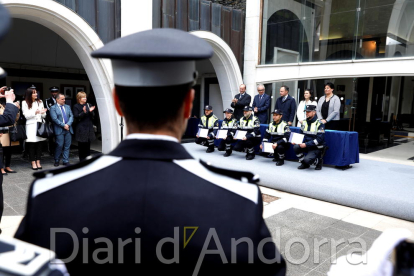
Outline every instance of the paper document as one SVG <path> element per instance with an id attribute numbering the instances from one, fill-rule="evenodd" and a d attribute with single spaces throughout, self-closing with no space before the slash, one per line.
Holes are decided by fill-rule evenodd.
<path id="1" fill-rule="evenodd" d="M 301 134 L 292 132 L 290 136 L 289 141 L 291 143 L 299 144 L 303 143 L 304 135 L 305 134 Z"/>
<path id="2" fill-rule="evenodd" d="M 226 129 L 220 129 L 222 130 L 218 130 L 217 134 L 217 138 L 220 139 L 225 139 L 227 138 L 228 130 Z"/>
<path id="3" fill-rule="evenodd" d="M 262 151 L 268 153 L 274 153 L 274 151 L 273 146 L 272 148 L 273 143 L 266 142 L 262 142 Z"/>
<path id="4" fill-rule="evenodd" d="M 208 131 L 210 130 L 206 129 L 202 129 L 200 128 L 197 134 L 198 136 L 202 138 L 206 138 L 208 135 Z"/>
<path id="5" fill-rule="evenodd" d="M 245 131 L 237 130 L 236 135 L 235 133 L 234 139 L 241 140 L 246 136 L 247 132 L 248 131 Z"/>

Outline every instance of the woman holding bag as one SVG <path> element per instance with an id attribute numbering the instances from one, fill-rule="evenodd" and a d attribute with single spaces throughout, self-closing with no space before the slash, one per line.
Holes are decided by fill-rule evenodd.
<path id="1" fill-rule="evenodd" d="M 41 122 L 46 117 L 46 113 L 47 109 L 43 107 L 43 103 L 37 96 L 36 87 L 32 86 L 33 87 L 28 88 L 25 95 L 25 101 L 22 102 L 22 108 L 23 114 L 26 119 L 26 133 L 27 137 L 26 142 L 26 149 L 29 153 L 29 158 L 31 162 L 32 168 L 34 170 L 42 169 L 40 162 L 41 157 L 42 147 L 41 142 L 46 140 L 46 138 L 38 137 L 37 134 L 37 122 Z"/>
<path id="2" fill-rule="evenodd" d="M 79 158 L 82 162 L 86 157 L 90 155 L 90 143 L 95 140 L 95 135 L 92 121 L 94 114 L 95 106 L 90 106 L 87 102 L 86 92 L 79 92 L 76 97 L 77 101 L 73 108 L 73 112 L 74 116 L 77 121 L 75 132 L 75 138 L 78 143 L 79 153 Z"/>

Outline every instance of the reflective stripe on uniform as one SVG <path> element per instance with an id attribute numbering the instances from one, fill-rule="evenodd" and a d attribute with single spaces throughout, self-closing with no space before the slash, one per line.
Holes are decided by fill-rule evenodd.
<path id="1" fill-rule="evenodd" d="M 259 193 L 258 186 L 247 183 L 241 182 L 229 177 L 214 173 L 210 171 L 200 164 L 197 160 L 191 159 L 185 160 L 173 160 L 174 163 L 189 172 L 193 174 L 197 177 L 204 179 L 207 183 L 211 184 L 216 185 L 233 193 L 243 197 L 253 202 L 253 203 L 258 204 L 258 197 Z"/>

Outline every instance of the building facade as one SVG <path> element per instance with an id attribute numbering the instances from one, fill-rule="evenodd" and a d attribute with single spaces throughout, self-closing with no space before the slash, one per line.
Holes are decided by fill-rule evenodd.
<path id="1" fill-rule="evenodd" d="M 409 130 L 413 126 L 414 102 L 414 0 L 258 0 L 236 1 L 179 0 L 1 0 L 13 16 L 13 28 L 5 41 L 0 44 L 0 62 L 10 75 L 0 84 L 20 88 L 32 83 L 38 86 L 43 98 L 49 97 L 48 87 L 58 85 L 72 103 L 78 90 L 85 90 L 98 105 L 103 152 L 108 152 L 120 141 L 120 119 L 113 108 L 111 93 L 113 85 L 110 61 L 91 59 L 90 53 L 116 38 L 152 28 L 175 28 L 190 32 L 204 39 L 212 45 L 215 54 L 210 60 L 196 63 L 199 74 L 196 87 L 196 101 L 193 115 L 200 117 L 204 104 L 212 104 L 219 118 L 223 109 L 229 106 L 241 83 L 245 83 L 249 94 L 255 96 L 257 83 L 265 84 L 267 93 L 271 96 L 273 109 L 281 85 L 289 85 L 292 96 L 299 102 L 306 87 L 313 89 L 319 99 L 323 95 L 324 82 L 331 81 L 337 88 L 335 92 L 342 99 L 341 118 L 343 130 L 357 130 L 363 138 L 373 128 L 383 127 L 387 122 Z"/>

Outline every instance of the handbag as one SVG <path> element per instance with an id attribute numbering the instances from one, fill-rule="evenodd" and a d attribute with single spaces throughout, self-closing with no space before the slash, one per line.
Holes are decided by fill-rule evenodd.
<path id="1" fill-rule="evenodd" d="M 16 125 L 16 124 L 10 127 L 9 128 L 10 140 L 13 142 L 24 140 L 28 139 L 27 138 L 26 133 L 25 126 L 21 125 Z"/>
<path id="2" fill-rule="evenodd" d="M 40 137 L 45 138 L 49 138 L 54 136 L 54 132 L 52 127 L 50 123 L 44 121 L 46 120 L 42 119 L 42 122 L 37 122 L 37 136 Z"/>

